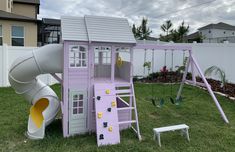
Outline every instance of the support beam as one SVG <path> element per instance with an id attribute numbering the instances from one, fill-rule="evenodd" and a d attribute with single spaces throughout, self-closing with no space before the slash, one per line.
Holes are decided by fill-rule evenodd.
<path id="1" fill-rule="evenodd" d="M 192 77 L 193 85 L 196 85 L 196 79 L 194 67 L 194 64 L 195 63 L 191 62 L 191 67 Z M 189 50 L 189 59 L 190 57 L 192 62 L 192 50 Z"/>
<path id="2" fill-rule="evenodd" d="M 193 62 L 199 73 L 202 79 L 205 84 L 207 89 L 211 96 L 214 101 L 215 104 L 221 115 L 223 119 L 226 123 L 230 123 L 229 122 L 223 110 L 214 94 L 204 75 L 198 64 L 196 60 L 193 56 L 192 54 L 191 57 L 192 61 L 190 62 Z"/>
<path id="3" fill-rule="evenodd" d="M 178 100 L 180 97 L 181 96 L 183 87 L 186 80 L 187 74 L 188 72 L 191 59 L 189 57 L 186 64 L 186 67 L 183 75 L 182 82 L 181 82 L 179 90 L 177 94 L 176 100 Z"/>

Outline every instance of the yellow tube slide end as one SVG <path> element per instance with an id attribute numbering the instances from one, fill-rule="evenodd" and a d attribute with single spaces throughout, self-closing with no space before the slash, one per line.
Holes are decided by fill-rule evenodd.
<path id="1" fill-rule="evenodd" d="M 49 103 L 48 99 L 44 98 L 42 98 L 38 100 L 30 109 L 30 115 L 37 128 L 40 128 L 43 122 L 44 118 L 42 112 L 48 107 Z"/>

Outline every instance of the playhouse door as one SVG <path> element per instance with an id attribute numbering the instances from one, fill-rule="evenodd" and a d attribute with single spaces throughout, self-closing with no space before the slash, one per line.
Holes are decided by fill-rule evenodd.
<path id="1" fill-rule="evenodd" d="M 87 132 L 87 91 L 70 91 L 69 94 L 70 94 L 69 99 L 69 133 L 70 135 L 77 134 L 81 134 Z"/>

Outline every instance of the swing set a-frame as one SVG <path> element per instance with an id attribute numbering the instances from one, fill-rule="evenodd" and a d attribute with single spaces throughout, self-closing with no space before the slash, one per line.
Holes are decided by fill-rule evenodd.
<path id="1" fill-rule="evenodd" d="M 187 83 L 192 85 L 195 86 L 205 87 L 209 93 L 213 100 L 225 123 L 229 123 L 229 122 L 220 104 L 206 79 L 204 74 L 201 69 L 196 59 L 193 55 L 192 50 L 192 46 L 188 45 L 176 44 L 169 43 L 165 44 L 149 43 L 146 43 L 145 39 L 144 41 L 139 41 L 135 47 L 133 48 L 136 49 L 142 49 L 146 51 L 148 51 L 146 50 L 152 51 L 152 60 L 154 60 L 154 51 L 165 50 L 171 50 L 173 54 L 174 51 L 181 51 L 188 52 L 189 56 L 186 63 L 185 69 L 181 83 L 177 95 L 176 99 L 173 101 L 177 101 L 181 100 L 181 96 L 184 84 Z M 203 83 L 199 82 L 197 82 L 196 77 L 196 70 L 201 78 L 202 78 Z M 188 80 L 186 79 L 188 71 L 189 72 L 191 72 L 192 76 L 192 80 Z"/>

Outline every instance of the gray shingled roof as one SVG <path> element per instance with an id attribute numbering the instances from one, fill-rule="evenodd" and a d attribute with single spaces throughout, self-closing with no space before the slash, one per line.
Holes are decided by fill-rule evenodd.
<path id="1" fill-rule="evenodd" d="M 184 37 L 187 39 L 193 39 L 200 36 L 200 34 L 197 30 L 197 32 L 195 32 Z"/>
<path id="2" fill-rule="evenodd" d="M 124 18 L 109 17 L 93 16 L 78 17 L 68 16 L 64 16 L 61 18 L 62 36 L 62 40 L 72 40 L 83 41 L 98 42 L 102 42 L 123 43 L 128 43 L 135 44 L 136 42 L 134 36 L 131 31 L 128 21 Z"/>
<path id="3" fill-rule="evenodd" d="M 7 12 L 3 11 L 0 10 L 0 19 L 9 20 L 25 21 L 30 22 L 36 22 L 37 20 L 36 19 L 23 16 L 12 13 Z"/>
<path id="4" fill-rule="evenodd" d="M 59 19 L 46 18 L 42 18 L 42 22 L 45 24 L 52 25 L 60 25 L 61 24 L 61 20 Z"/>
<path id="5" fill-rule="evenodd" d="M 235 30 L 235 26 L 230 25 L 222 22 L 220 22 L 216 24 L 210 24 L 200 28 L 197 30 L 211 29 L 216 29 L 231 30 Z"/>
<path id="6" fill-rule="evenodd" d="M 38 4 L 39 5 L 40 4 L 40 0 L 13 0 L 13 2 L 20 3 L 33 4 Z"/>

